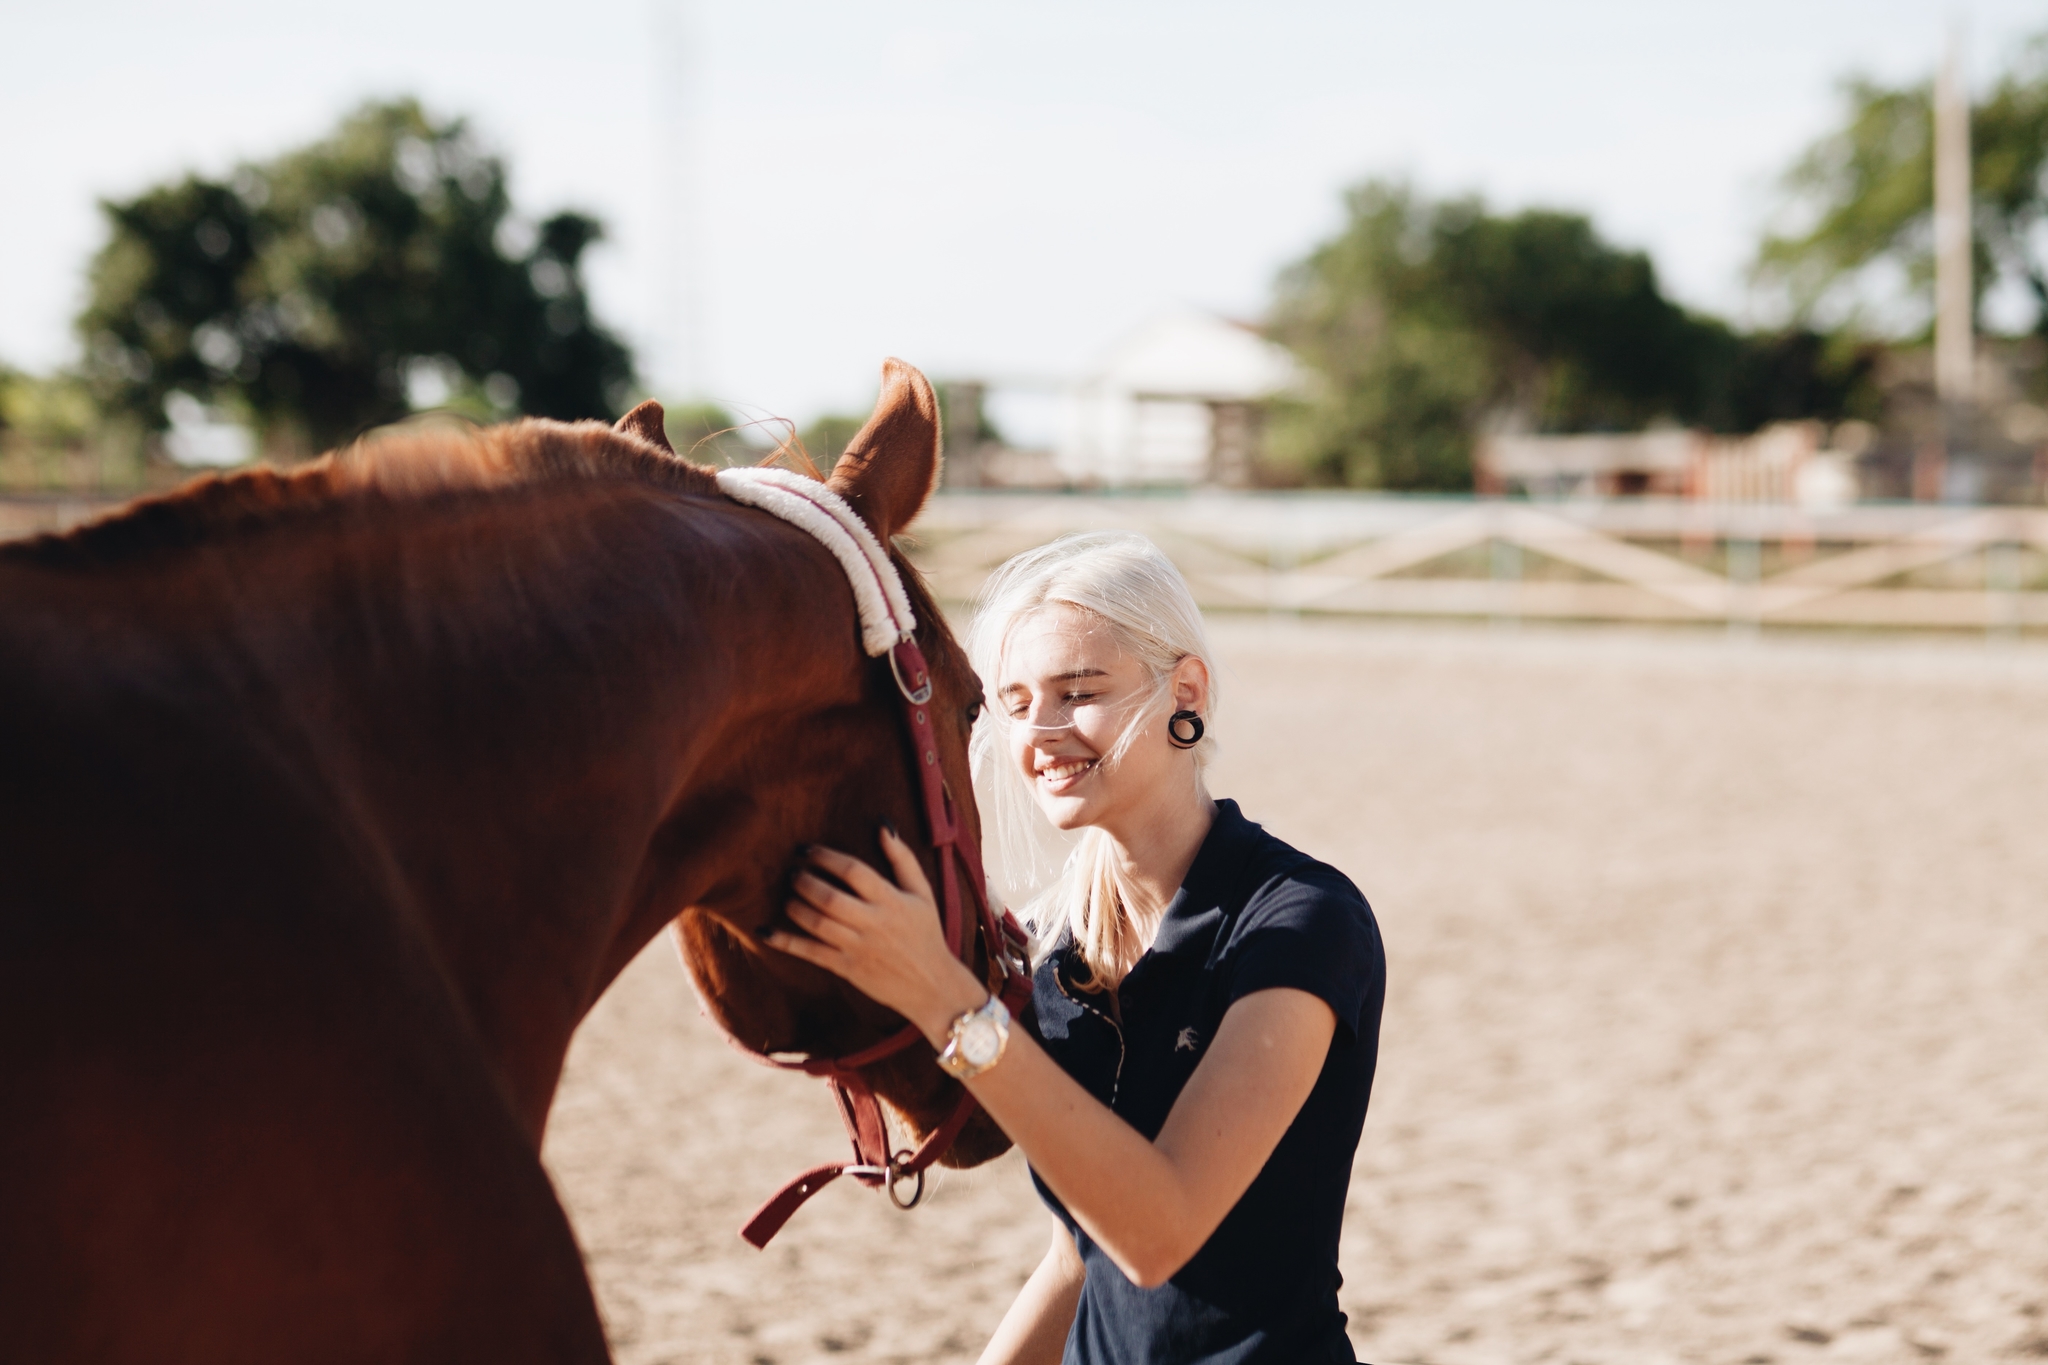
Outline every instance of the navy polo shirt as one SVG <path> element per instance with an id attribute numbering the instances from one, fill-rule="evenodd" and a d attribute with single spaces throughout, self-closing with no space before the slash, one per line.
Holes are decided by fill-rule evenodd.
<path id="1" fill-rule="evenodd" d="M 1344 875 L 1288 846 L 1245 818 L 1233 801 L 1219 800 L 1216 818 L 1148 950 L 1113 994 L 1080 990 L 1086 971 L 1065 932 L 1035 974 L 1036 1034 L 1060 1066 L 1146 1138 L 1154 1139 L 1233 1002 L 1258 990 L 1285 986 L 1307 991 L 1329 1003 L 1339 1023 L 1314 1088 L 1257 1178 L 1200 1250 L 1169 1282 L 1151 1290 L 1135 1286 L 1077 1224 L 1034 1171 L 1038 1192 L 1074 1238 L 1087 1274 L 1063 1359 L 1069 1365 L 1354 1361 L 1337 1297 L 1339 1236 L 1351 1168 L 1373 1081 L 1385 984 L 1384 948 L 1367 901 Z"/>

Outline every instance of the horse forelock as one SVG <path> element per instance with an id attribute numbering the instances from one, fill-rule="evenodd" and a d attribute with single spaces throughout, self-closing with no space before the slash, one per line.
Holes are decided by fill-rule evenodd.
<path id="1" fill-rule="evenodd" d="M 263 468 L 200 478 L 172 492 L 141 499 L 71 530 L 0 546 L 0 556 L 79 568 L 120 562 L 136 556 L 212 543 L 344 506 L 356 507 L 380 500 L 395 506 L 435 497 L 531 489 L 537 486 L 623 482 L 694 494 L 716 493 L 712 472 L 634 435 L 595 421 L 571 423 L 532 418 L 482 429 L 443 422 L 385 429 L 294 469 Z"/>

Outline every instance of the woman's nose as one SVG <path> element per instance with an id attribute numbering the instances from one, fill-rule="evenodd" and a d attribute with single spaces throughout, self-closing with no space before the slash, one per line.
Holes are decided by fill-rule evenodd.
<path id="1" fill-rule="evenodd" d="M 1073 721 L 1070 708 L 1050 701 L 1035 702 L 1023 718 L 1023 723 L 1027 728 L 1041 732 L 1057 732 L 1071 729 Z"/>

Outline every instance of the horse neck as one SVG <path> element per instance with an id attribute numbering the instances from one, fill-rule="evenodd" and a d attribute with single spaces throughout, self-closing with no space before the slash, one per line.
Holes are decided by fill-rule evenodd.
<path id="1" fill-rule="evenodd" d="M 385 536 L 359 527 L 335 545 L 328 607 L 307 624 L 321 635 L 278 682 L 281 694 L 303 699 L 299 721 L 319 752 L 339 823 L 356 833 L 360 855 L 379 868 L 393 904 L 422 934 L 536 1144 L 574 1028 L 617 973 L 680 907 L 698 899 L 748 842 L 732 837 L 718 856 L 649 858 L 663 821 L 733 769 L 738 733 L 779 708 L 795 709 L 819 664 L 819 640 L 843 636 L 852 663 L 851 602 L 839 607 L 823 579 L 837 574 L 821 549 L 716 500 L 619 489 L 551 491 L 497 505 L 421 517 Z"/>

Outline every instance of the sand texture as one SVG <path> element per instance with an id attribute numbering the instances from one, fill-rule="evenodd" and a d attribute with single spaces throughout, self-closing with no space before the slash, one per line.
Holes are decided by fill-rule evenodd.
<path id="1" fill-rule="evenodd" d="M 1822 643 L 1599 631 L 1238 623 L 1219 627 L 1227 691 L 1214 787 L 1280 835 L 1346 870 L 1372 898 L 1389 944 L 1390 986 L 1379 1077 L 1347 1210 L 1343 1300 L 1361 1359 L 1381 1363 L 1983 1361 L 2048 1357 L 2048 655 L 1969 643 Z M 632 966 L 577 1036 L 545 1154 L 583 1241 L 618 1356 L 626 1364 L 971 1361 L 1051 1235 L 1016 1157 L 945 1179 L 930 1207 L 905 1216 L 848 1184 L 822 1193 L 764 1254 L 738 1243 L 735 1227 L 784 1178 L 845 1148 L 822 1085 L 765 1070 L 728 1049 L 701 1019 L 665 938 Z"/>

